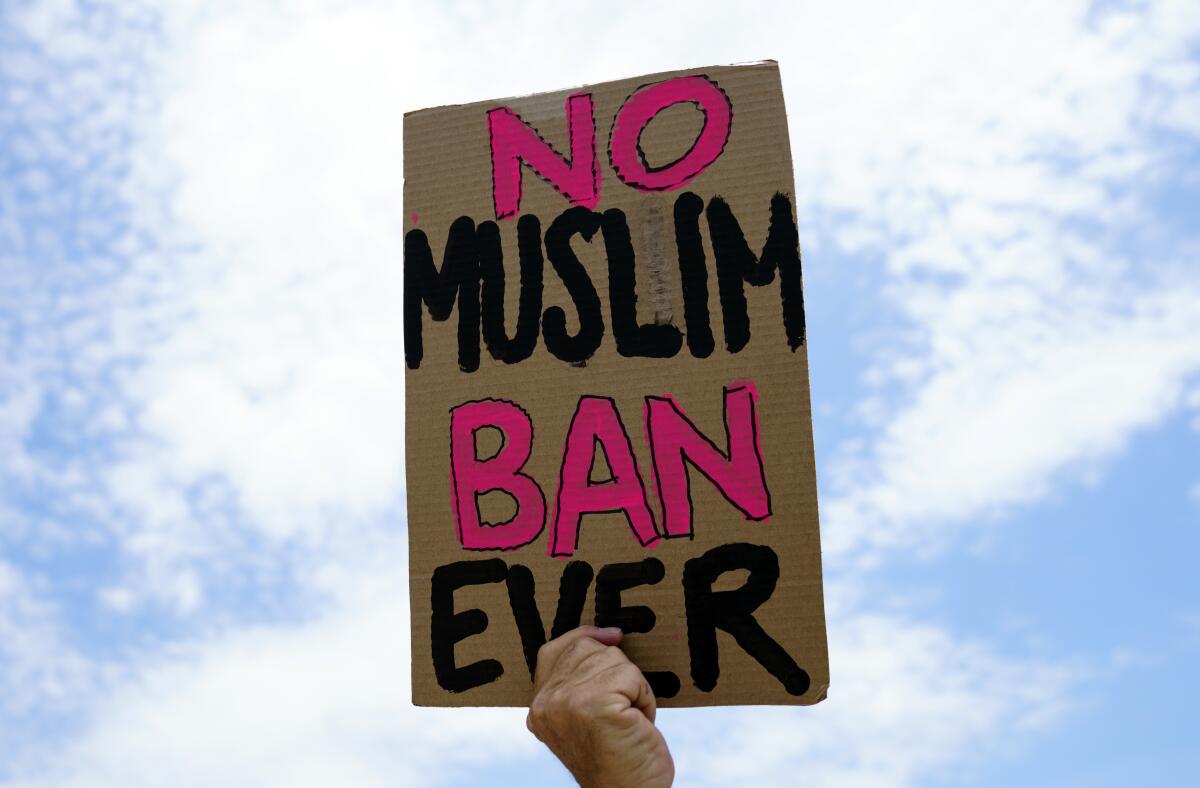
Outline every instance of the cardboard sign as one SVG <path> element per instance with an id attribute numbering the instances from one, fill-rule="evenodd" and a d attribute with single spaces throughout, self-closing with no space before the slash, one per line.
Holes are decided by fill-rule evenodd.
<path id="1" fill-rule="evenodd" d="M 777 64 L 766 62 L 645 76 L 568 91 L 418 111 L 405 116 L 405 294 L 407 494 L 410 547 L 413 702 L 439 706 L 528 705 L 537 650 L 548 639 L 583 623 L 622 627 L 626 652 L 644 672 L 663 706 L 815 703 L 826 697 L 828 674 L 801 269 L 786 118 Z"/>

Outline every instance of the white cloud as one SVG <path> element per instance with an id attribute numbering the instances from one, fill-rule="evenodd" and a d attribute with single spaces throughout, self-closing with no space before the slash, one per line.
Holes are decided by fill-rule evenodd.
<path id="1" fill-rule="evenodd" d="M 284 18 L 265 36 L 253 11 L 248 16 L 204 18 L 194 30 L 179 31 L 179 49 L 166 66 L 172 78 L 159 115 L 153 117 L 138 175 L 148 184 L 172 183 L 170 209 L 176 232 L 203 245 L 199 254 L 179 253 L 179 307 L 186 313 L 149 352 L 128 393 L 145 404 L 139 426 L 157 440 L 152 463 L 133 459 L 170 485 L 211 473 L 229 479 L 249 523 L 278 538 L 323 529 L 332 516 L 376 515 L 401 499 L 403 484 L 403 375 L 400 312 L 400 107 L 378 99 L 375 86 L 358 82 L 394 68 L 380 57 L 391 48 L 399 29 L 373 24 L 374 14 L 347 11 L 297 27 Z M 125 468 L 118 485 L 131 503 L 146 499 L 144 487 L 122 483 L 138 470 Z"/>
<path id="2" fill-rule="evenodd" d="M 100 11 L 94 21 L 100 30 L 84 30 L 70 3 L 6 5 L 0 16 L 0 132 L 4 175 L 0 183 L 0 439 L 0 773 L 24 759 L 27 746 L 48 731 L 60 729 L 85 704 L 84 691 L 109 669 L 102 658 L 82 652 L 74 630 L 87 618 L 71 606 L 87 585 L 81 557 L 97 541 L 86 515 L 97 500 L 86 447 L 63 448 L 71 440 L 94 435 L 88 398 L 106 396 L 101 379 L 87 397 L 74 384 L 79 376 L 99 376 L 104 360 L 78 350 L 104 332 L 116 267 L 101 251 L 112 229 L 103 219 L 109 205 L 103 188 L 120 178 L 120 163 L 111 156 L 112 143 L 130 113 L 131 84 L 138 63 L 137 36 L 103 35 L 106 22 L 138 15 L 133 5 Z M 73 517 L 65 517 L 63 499 L 86 488 Z M 81 425 L 81 437 L 68 434 Z"/>
<path id="3" fill-rule="evenodd" d="M 1122 448 L 1134 431 L 1159 423 L 1180 405 L 1183 388 L 1200 370 L 1195 338 L 1200 321 L 1200 268 L 1194 260 L 1146 259 L 1125 241 L 1154 220 L 1149 189 L 1168 175 L 1171 150 L 1161 139 L 1174 116 L 1161 110 L 1184 105 L 1200 86 L 1189 48 L 1200 32 L 1195 6 L 1164 4 L 1085 17 L 1084 5 L 1057 4 L 1047 16 L 1045 6 L 1011 6 L 993 15 L 964 5 L 931 25 L 890 29 L 890 49 L 860 67 L 861 90 L 848 91 L 836 80 L 818 103 L 821 122 L 844 132 L 827 140 L 818 122 L 795 131 L 799 180 L 818 216 L 829 214 L 834 239 L 882 258 L 889 274 L 885 289 L 906 320 L 877 349 L 863 412 L 879 430 L 866 447 L 843 447 L 834 475 L 840 495 L 824 497 L 826 545 L 838 559 L 878 563 L 881 550 L 942 546 L 962 527 L 1010 504 L 1037 500 L 1078 469 L 1090 472 Z M 866 111 L 887 122 L 866 122 Z"/>
<path id="4" fill-rule="evenodd" d="M 687 718 L 666 711 L 664 724 L 671 741 L 683 743 L 684 757 L 678 757 L 681 783 L 689 785 L 739 785 L 897 788 L 921 783 L 951 766 L 997 753 L 1009 754 L 1029 732 L 1042 729 L 1064 712 L 1061 699 L 1072 679 L 1064 670 L 1036 663 L 1001 659 L 980 645 L 961 642 L 941 629 L 903 618 L 866 614 L 833 622 L 830 659 L 834 672 L 829 700 L 811 709 L 766 708 L 689 712 Z"/>
<path id="5" fill-rule="evenodd" d="M 0 180 L 0 332 L 6 339 L 0 361 L 0 491 L 18 489 L 79 470 L 79 464 L 57 456 L 55 468 L 32 446 L 35 428 L 60 426 L 37 423 L 55 404 L 74 417 L 88 403 L 72 379 L 84 375 L 102 397 L 100 374 L 105 358 L 81 351 L 104 335 L 113 303 L 111 283 L 118 268 L 105 247 L 114 230 L 104 214 L 123 171 L 113 143 L 127 127 L 135 90 L 139 35 L 111 35 L 86 30 L 69 3 L 40 3 L 5 9 L 4 25 L 0 27 L 5 55 L 0 67 L 5 110 L 0 119 L 7 176 Z M 138 14 L 131 3 L 121 11 L 106 10 L 96 15 L 96 24 Z M 76 199 L 96 209 L 97 216 L 83 216 Z"/>
<path id="6" fill-rule="evenodd" d="M 17 777 L 14 785 L 102 788 L 156 788 L 166 782 L 181 788 L 223 786 L 407 786 L 449 784 L 457 776 L 540 754 L 540 746 L 526 731 L 521 710 L 474 710 L 469 713 L 414 708 L 410 703 L 408 625 L 403 572 L 342 583 L 341 600 L 306 623 L 257 628 L 211 637 L 140 666 L 135 677 L 97 701 L 94 724 L 73 743 Z"/>
<path id="7" fill-rule="evenodd" d="M 36 580 L 9 563 L 0 560 L 0 730 L 6 733 L 0 737 L 0 763 L 15 764 L 22 762 L 32 741 L 28 727 L 35 719 L 51 719 L 78 711 L 82 693 L 96 678 L 97 666 L 76 652 L 60 630 L 59 622 L 60 612 L 44 600 L 36 587 Z"/>
<path id="8" fill-rule="evenodd" d="M 1096 294 L 1097 305 L 1056 307 L 1056 315 L 1006 307 L 1000 294 L 976 308 L 980 314 L 996 310 L 1007 319 L 956 332 L 956 347 L 933 362 L 939 366 L 916 390 L 912 403 L 898 411 L 881 431 L 874 462 L 844 483 L 861 486 L 824 506 L 828 522 L 827 549 L 844 553 L 899 543 L 906 546 L 937 541 L 949 523 L 962 521 L 1000 505 L 1030 501 L 1049 493 L 1061 470 L 1114 455 L 1134 430 L 1152 425 L 1179 406 L 1184 381 L 1200 367 L 1200 347 L 1193 341 L 1200 329 L 1200 283 L 1114 301 L 1111 293 Z M 947 312 L 972 295 L 961 291 L 948 299 Z"/>

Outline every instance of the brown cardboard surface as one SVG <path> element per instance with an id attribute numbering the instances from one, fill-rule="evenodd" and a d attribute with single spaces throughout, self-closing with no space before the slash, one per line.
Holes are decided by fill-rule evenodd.
<path id="1" fill-rule="evenodd" d="M 570 243 L 599 295 L 605 331 L 599 347 L 586 361 L 570 363 L 552 355 L 540 330 L 531 356 L 511 364 L 495 359 L 482 339 L 478 369 L 466 373 L 458 364 L 460 291 L 448 320 L 437 322 L 421 304 L 422 360 L 405 374 L 413 703 L 438 706 L 527 706 L 532 688 L 506 578 L 518 564 L 531 570 L 541 624 L 548 633 L 559 603 L 560 578 L 571 561 L 586 561 L 598 576 L 605 565 L 657 559 L 665 570 L 661 581 L 622 590 L 621 604 L 647 606 L 655 615 L 651 630 L 627 634 L 623 647 L 643 671 L 672 671 L 681 685 L 675 697 L 660 697 L 660 705 L 811 704 L 824 699 L 829 681 L 806 343 L 792 349 L 782 316 L 780 271 L 768 285 L 744 286 L 751 339 L 736 354 L 728 351 L 708 215 L 700 214 L 699 227 L 707 270 L 707 301 L 715 347 L 707 357 L 695 357 L 687 342 L 670 358 L 628 357 L 617 352 L 610 299 L 607 244 L 599 231 L 589 242 L 576 235 Z M 497 221 L 488 110 L 507 106 L 565 158 L 571 153 L 565 103 L 572 94 L 592 95 L 599 197 L 592 211 L 623 211 L 636 257 L 637 322 L 673 326 L 688 334 L 674 220 L 676 199 L 690 192 L 710 206 L 713 197 L 724 198 L 755 256 L 764 249 L 775 194 L 792 196 L 793 181 L 784 102 L 775 62 L 651 75 L 558 92 L 417 111 L 404 117 L 405 232 L 424 232 L 436 266 L 442 266 L 451 224 L 460 217 L 497 224 L 503 250 L 505 329 L 510 338 L 516 330 L 520 291 L 517 237 L 520 216 L 539 216 L 542 235 L 572 203 L 530 167 L 523 165 L 518 216 Z M 749 521 L 695 466 L 687 465 L 693 509 L 693 538 L 664 538 L 648 549 L 638 542 L 624 513 L 588 513 L 581 518 L 576 551 L 567 558 L 547 555 L 567 432 L 582 395 L 612 398 L 627 432 L 657 531 L 664 531 L 664 515 L 645 429 L 646 396 L 668 396 L 723 453 L 726 449 L 723 390 L 749 380 L 757 388 L 756 425 L 771 516 Z M 533 422 L 531 455 L 521 471 L 537 482 L 546 499 L 546 525 L 533 543 L 511 550 L 467 551 L 460 541 L 451 482 L 450 411 L 464 403 L 490 399 L 517 403 Z M 723 90 L 733 111 L 729 135 L 718 158 L 683 187 L 649 192 L 623 183 L 607 155 L 614 118 L 638 89 L 688 75 L 702 75 Z M 731 542 L 766 546 L 779 557 L 776 589 L 751 615 L 809 679 L 801 694 L 793 694 L 727 631 L 716 629 L 719 677 L 711 691 L 702 690 L 693 679 L 683 575 L 686 562 Z M 434 669 L 432 585 L 435 569 L 460 562 L 502 560 L 496 582 L 462 586 L 453 592 L 453 612 L 484 611 L 487 628 L 451 644 L 456 667 L 496 659 L 503 671 L 496 679 L 453 693 L 442 686 Z M 637 139 L 647 164 L 662 167 L 688 153 L 707 117 L 698 105 L 683 101 L 656 113 Z M 544 261 L 542 310 L 562 306 L 568 333 L 579 328 L 579 318 L 571 295 L 548 258 Z M 493 491 L 477 498 L 484 522 L 502 523 L 514 513 L 513 498 Z M 503 446 L 495 429 L 476 434 L 475 458 L 483 462 Z M 717 577 L 713 592 L 732 592 L 747 582 L 748 571 L 736 568 Z M 609 461 L 598 450 L 590 478 L 596 485 L 610 477 Z M 589 584 L 581 622 L 594 622 L 596 580 Z"/>

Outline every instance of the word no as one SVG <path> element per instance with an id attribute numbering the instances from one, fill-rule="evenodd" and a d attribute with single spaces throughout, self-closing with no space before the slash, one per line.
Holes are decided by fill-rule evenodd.
<path id="1" fill-rule="evenodd" d="M 681 188 L 709 167 L 723 152 L 732 130 L 733 110 L 729 98 L 714 81 L 703 75 L 680 77 L 642 87 L 625 100 L 613 119 L 608 149 L 609 162 L 617 177 L 625 184 L 642 191 L 667 191 Z M 522 162 L 529 166 L 573 204 L 594 209 L 600 198 L 601 180 L 597 160 L 592 94 L 582 93 L 570 95 L 565 104 L 571 159 L 565 159 L 531 126 L 507 106 L 486 112 L 492 162 L 494 208 L 497 220 L 510 218 L 518 213 L 522 194 Z M 704 114 L 704 125 L 687 153 L 669 165 L 654 167 L 647 162 L 639 143 L 643 130 L 657 114 L 671 106 L 691 102 Z"/>

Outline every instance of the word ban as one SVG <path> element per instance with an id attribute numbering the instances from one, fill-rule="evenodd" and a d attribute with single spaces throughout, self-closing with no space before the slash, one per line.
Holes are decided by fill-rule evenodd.
<path id="1" fill-rule="evenodd" d="M 647 488 L 633 452 L 632 441 L 612 398 L 590 395 L 580 397 L 566 435 L 550 529 L 548 554 L 568 557 L 576 551 L 582 517 L 590 513 L 624 513 L 634 538 L 648 548 L 663 536 L 670 538 L 693 536 L 693 509 L 688 464 L 698 470 L 749 521 L 764 521 L 771 513 L 756 413 L 757 390 L 751 382 L 727 386 L 723 392 L 724 449 L 698 429 L 671 396 L 647 396 L 644 401 L 644 427 L 650 450 L 653 481 L 661 508 L 661 531 L 650 507 Z M 531 416 L 515 402 L 493 399 L 467 402 L 450 410 L 451 493 L 459 543 L 467 550 L 511 550 L 530 544 L 543 532 L 547 518 L 547 499 L 541 485 L 523 470 L 532 453 L 534 431 Z M 506 492 L 516 503 L 516 513 L 505 523 L 484 523 L 478 504 L 479 496 L 494 491 Z M 498 453 L 484 460 L 477 457 L 477 433 L 484 428 L 497 429 L 504 439 Z M 598 483 L 589 478 L 598 451 L 602 452 L 613 477 Z"/>

